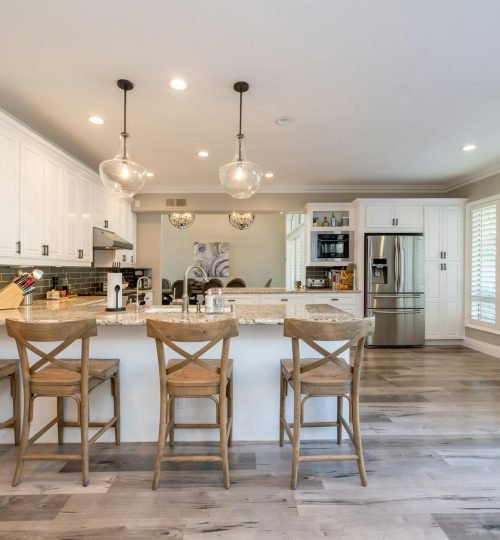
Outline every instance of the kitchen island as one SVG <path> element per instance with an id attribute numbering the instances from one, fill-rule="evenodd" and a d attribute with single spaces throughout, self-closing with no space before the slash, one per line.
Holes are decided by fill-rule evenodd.
<path id="1" fill-rule="evenodd" d="M 230 355 L 234 360 L 234 441 L 272 441 L 278 439 L 279 384 L 279 359 L 291 357 L 291 339 L 283 337 L 283 322 L 286 317 L 334 322 L 354 319 L 353 315 L 329 305 L 316 304 L 256 305 L 238 305 L 233 313 L 228 307 L 223 314 L 197 313 L 193 306 L 189 314 L 182 314 L 178 306 L 160 306 L 143 309 L 137 314 L 131 305 L 122 313 L 105 312 L 105 300 L 100 297 L 82 297 L 57 301 L 37 301 L 33 306 L 0 311 L 0 358 L 18 358 L 15 342 L 5 334 L 5 319 L 12 319 L 30 322 L 43 322 L 76 320 L 96 318 L 99 335 L 91 340 L 90 352 L 92 358 L 120 358 L 122 433 L 122 442 L 156 441 L 158 431 L 159 409 L 159 386 L 158 365 L 154 340 L 146 336 L 146 318 L 188 323 L 208 321 L 224 318 L 237 318 L 240 325 L 240 335 L 232 340 Z M 214 408 L 210 400 L 177 400 L 176 416 L 179 421 L 209 422 L 213 418 Z M 109 389 L 103 385 L 92 392 L 90 403 L 91 420 L 106 420 L 111 415 L 112 405 Z M 335 401 L 329 397 L 308 401 L 305 413 L 320 421 L 333 419 L 336 413 Z M 52 398 L 41 398 L 36 401 L 33 432 L 55 416 L 56 400 Z M 217 430 L 178 430 L 178 440 L 217 440 Z M 306 438 L 322 439 L 334 436 L 333 429 L 323 429 L 307 430 Z M 0 410 L 11 410 L 7 385 L 0 387 Z M 65 441 L 79 441 L 79 429 L 66 428 Z M 41 438 L 39 442 L 56 442 L 57 434 L 55 427 Z M 13 442 L 11 430 L 0 430 L 0 443 Z M 65 353 L 64 357 L 79 356 L 78 344 L 74 344 Z M 67 400 L 68 417 L 75 413 L 72 400 Z M 101 440 L 112 442 L 113 433 L 106 433 Z"/>

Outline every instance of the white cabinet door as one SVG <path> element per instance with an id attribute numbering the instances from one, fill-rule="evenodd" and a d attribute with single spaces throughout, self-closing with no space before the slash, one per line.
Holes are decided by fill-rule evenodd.
<path id="1" fill-rule="evenodd" d="M 44 160 L 44 203 L 43 220 L 45 224 L 44 239 L 44 244 L 47 246 L 46 251 L 48 260 L 62 260 L 64 257 L 64 239 L 65 219 L 63 219 L 66 205 L 65 196 L 66 172 L 62 164 L 50 156 L 46 156 Z"/>
<path id="2" fill-rule="evenodd" d="M 447 261 L 444 263 L 443 280 L 442 314 L 442 333 L 444 339 L 458 339 L 463 337 L 463 303 L 462 262 Z"/>
<path id="3" fill-rule="evenodd" d="M 464 208 L 462 204 L 461 206 L 446 206 L 442 207 L 443 239 L 443 250 L 447 261 L 458 261 L 463 259 L 464 225 Z"/>
<path id="4" fill-rule="evenodd" d="M 287 304 L 292 304 L 294 305 L 299 304 L 303 304 L 307 303 L 307 295 L 299 294 L 291 293 L 293 294 L 285 294 L 281 295 L 277 294 L 261 294 L 261 303 L 270 305 Z"/>
<path id="5" fill-rule="evenodd" d="M 425 333 L 426 339 L 438 339 L 442 337 L 441 303 L 442 304 L 441 298 L 443 279 L 442 263 L 434 261 L 427 261 L 425 265 Z"/>
<path id="6" fill-rule="evenodd" d="M 81 215 L 82 213 L 82 197 L 81 180 L 79 175 L 75 170 L 68 170 L 66 186 L 66 234 L 64 255 L 67 260 L 76 262 L 79 258 L 79 250 L 81 249 L 82 231 Z"/>
<path id="7" fill-rule="evenodd" d="M 368 229 L 373 229 L 390 228 L 394 226 L 394 209 L 393 205 L 378 205 L 369 205 L 365 207 L 365 227 Z"/>
<path id="8" fill-rule="evenodd" d="M 93 187 L 91 183 L 84 178 L 80 179 L 82 197 L 81 198 L 81 246 L 79 249 L 83 249 L 82 260 L 86 263 L 90 263 L 93 259 L 93 222 L 92 195 Z"/>
<path id="9" fill-rule="evenodd" d="M 98 228 L 111 230 L 115 232 L 114 228 L 115 198 L 108 194 L 104 188 L 94 183 L 92 190 L 93 192 L 93 218 L 94 226 Z"/>
<path id="10" fill-rule="evenodd" d="M 44 187 L 43 183 L 44 163 L 44 156 L 41 148 L 32 141 L 22 141 L 20 159 L 20 222 L 21 256 L 25 257 L 42 259 L 44 240 Z"/>
<path id="11" fill-rule="evenodd" d="M 425 256 L 426 260 L 437 260 L 442 258 L 443 247 L 442 236 L 442 208 L 439 206 L 427 206 L 425 209 L 424 237 L 425 245 Z"/>
<path id="12" fill-rule="evenodd" d="M 405 204 L 403 205 L 397 205 L 394 210 L 394 217 L 396 221 L 396 228 L 401 229 L 414 229 L 417 231 L 423 231 L 423 207 L 420 205 L 411 205 Z"/>
<path id="13" fill-rule="evenodd" d="M 0 131 L 0 185 L 2 189 L 0 200 L 0 215 L 4 225 L 0 229 L 0 256 L 17 257 L 21 247 L 19 243 L 20 239 L 20 232 L 19 227 L 20 221 L 20 217 L 19 213 L 20 209 L 20 186 L 19 167 L 20 141 L 18 137 L 6 131 Z"/>

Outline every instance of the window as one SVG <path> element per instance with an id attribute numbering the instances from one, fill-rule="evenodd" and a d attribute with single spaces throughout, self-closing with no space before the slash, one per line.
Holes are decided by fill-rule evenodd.
<path id="1" fill-rule="evenodd" d="M 499 302 L 497 293 L 499 280 L 499 272 L 497 260 L 499 223 L 498 218 L 500 207 L 500 198 L 495 198 L 469 205 L 469 245 L 468 249 L 469 261 L 469 311 L 467 319 L 472 324 L 495 330 L 500 330 L 499 315 Z"/>
<path id="2" fill-rule="evenodd" d="M 287 217 L 287 231 L 286 254 L 286 286 L 290 288 L 294 288 L 297 281 L 301 280 L 304 285 L 305 274 L 304 251 L 304 228 L 303 224 L 304 218 L 304 214 L 289 214 Z"/>

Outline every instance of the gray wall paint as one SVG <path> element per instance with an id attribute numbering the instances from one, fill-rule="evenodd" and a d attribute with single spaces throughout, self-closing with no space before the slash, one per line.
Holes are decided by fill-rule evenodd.
<path id="1" fill-rule="evenodd" d="M 137 216 L 137 267 L 152 268 L 154 296 L 154 304 L 161 304 L 161 274 L 160 270 L 161 266 L 160 259 L 161 231 L 161 214 L 143 214 Z"/>
<path id="2" fill-rule="evenodd" d="M 227 214 L 198 214 L 193 225 L 188 230 L 179 230 L 171 225 L 166 215 L 162 218 L 161 250 L 161 274 L 172 281 L 182 278 L 186 267 L 193 263 L 193 245 L 195 241 L 204 242 L 226 241 L 230 243 L 230 277 L 242 277 L 248 286 L 263 286 L 267 279 L 273 278 L 273 286 L 285 286 L 285 216 L 278 214 L 260 214 L 256 216 L 254 224 L 247 231 L 239 231 L 230 225 Z"/>

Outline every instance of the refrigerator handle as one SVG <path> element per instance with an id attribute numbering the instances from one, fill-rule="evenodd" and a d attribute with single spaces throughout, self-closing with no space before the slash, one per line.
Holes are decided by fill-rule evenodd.
<path id="1" fill-rule="evenodd" d="M 399 257 L 400 261 L 399 265 L 400 269 L 400 290 L 404 289 L 405 271 L 406 271 L 405 264 L 405 258 L 404 243 L 400 241 L 399 244 Z"/>
<path id="2" fill-rule="evenodd" d="M 399 246 L 398 237 L 396 236 L 394 237 L 395 245 L 395 257 L 394 261 L 395 277 L 395 283 L 396 291 L 400 292 L 399 291 L 400 268 L 399 265 L 400 260 L 399 259 Z"/>

